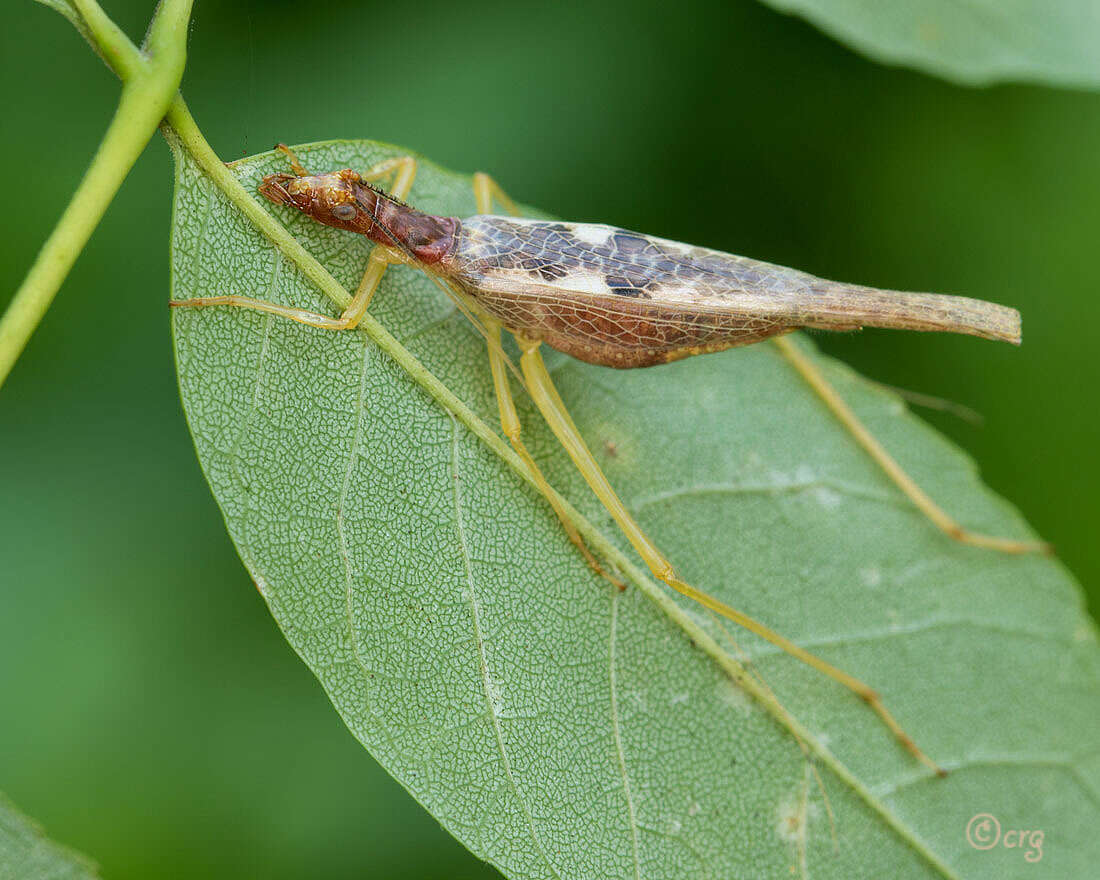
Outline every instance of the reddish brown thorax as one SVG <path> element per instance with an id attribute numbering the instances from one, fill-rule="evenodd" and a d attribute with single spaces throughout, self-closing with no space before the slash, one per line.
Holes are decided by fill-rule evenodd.
<path id="1" fill-rule="evenodd" d="M 378 243 L 408 249 L 421 263 L 436 264 L 453 249 L 458 221 L 454 218 L 427 214 L 400 203 L 363 183 L 356 183 L 354 189 L 356 198 L 365 215 L 370 216 L 362 233 Z"/>
<path id="2" fill-rule="evenodd" d="M 420 263 L 430 265 L 437 264 L 453 249 L 459 222 L 454 218 L 436 216 L 419 211 L 401 203 L 363 182 L 359 174 L 350 168 L 315 176 L 298 176 L 284 173 L 265 176 L 258 191 L 271 202 L 293 206 L 313 219 L 326 225 L 364 235 L 378 243 L 409 252 Z"/>

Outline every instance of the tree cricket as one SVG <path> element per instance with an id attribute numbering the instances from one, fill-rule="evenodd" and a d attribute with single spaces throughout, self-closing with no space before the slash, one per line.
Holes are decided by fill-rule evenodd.
<path id="1" fill-rule="evenodd" d="M 893 482 L 931 522 L 954 541 L 1008 553 L 1044 551 L 1047 545 L 979 534 L 966 530 L 935 504 L 867 430 L 814 364 L 783 336 L 796 329 L 855 330 L 864 326 L 967 334 L 1019 344 L 1020 313 L 1008 307 L 957 296 L 892 291 L 824 280 L 793 269 L 602 225 L 525 219 L 497 183 L 481 172 L 472 178 L 478 214 L 462 219 L 426 214 L 405 204 L 417 171 L 412 157 L 389 159 L 360 174 L 350 168 L 311 176 L 290 149 L 280 144 L 293 172 L 266 175 L 258 190 L 271 203 L 290 206 L 322 224 L 366 236 L 374 244 L 355 297 L 338 318 L 237 295 L 212 296 L 171 302 L 174 307 L 234 306 L 255 309 L 326 330 L 349 330 L 361 321 L 388 266 L 406 264 L 427 272 L 485 337 L 503 432 L 530 470 L 574 543 L 595 571 L 618 583 L 590 551 L 559 505 L 523 442 L 508 372 L 518 378 L 590 487 L 655 576 L 669 587 L 763 638 L 853 691 L 865 701 L 909 752 L 937 774 L 944 773 L 899 726 L 874 689 L 805 650 L 759 622 L 680 579 L 672 565 L 638 525 L 603 474 L 554 387 L 539 350 L 543 343 L 588 363 L 617 368 L 649 366 L 770 339 Z M 501 329 L 513 334 L 521 352 L 518 370 L 501 347 Z M 494 201 L 508 216 L 492 214 Z"/>

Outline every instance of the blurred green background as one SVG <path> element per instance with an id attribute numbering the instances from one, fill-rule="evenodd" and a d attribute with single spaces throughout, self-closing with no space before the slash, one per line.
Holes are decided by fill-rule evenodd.
<path id="1" fill-rule="evenodd" d="M 288 142 L 366 136 L 408 146 L 457 171 L 489 170 L 520 199 L 571 219 L 603 221 L 874 285 L 961 293 L 1013 304 L 1025 313 L 1022 349 L 964 338 L 880 332 L 818 338 L 823 347 L 877 380 L 963 402 L 987 417 L 982 428 L 936 412 L 926 417 L 976 456 L 987 482 L 1015 503 L 1100 602 L 1097 318 L 1096 237 L 1100 227 L 1100 95 L 1015 85 L 976 91 L 870 63 L 796 20 L 747 0 L 640 4 L 372 3 L 200 2 L 197 6 L 184 92 L 208 139 L 226 161 Z M 357 745 L 275 627 L 230 545 L 193 453 L 178 401 L 168 336 L 167 242 L 172 192 L 169 150 L 158 139 L 141 159 L 0 396 L 0 787 L 55 837 L 94 856 L 108 877 L 494 876 L 448 836 Z M 15 289 L 78 181 L 116 103 L 118 83 L 61 17 L 26 1 L 0 33 L 0 126 L 5 185 L 0 221 L 0 303 Z M 154 6 L 149 0 L 108 0 L 106 9 L 137 39 Z"/>

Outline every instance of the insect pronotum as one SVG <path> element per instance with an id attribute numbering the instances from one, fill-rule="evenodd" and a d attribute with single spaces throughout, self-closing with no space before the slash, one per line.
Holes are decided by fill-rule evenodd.
<path id="1" fill-rule="evenodd" d="M 519 344 L 521 381 L 582 475 L 656 577 L 674 589 L 771 642 L 855 692 L 867 702 L 908 751 L 934 771 L 944 773 L 899 726 L 873 689 L 737 610 L 680 579 L 671 564 L 637 524 L 600 469 L 554 388 L 539 351 L 542 342 L 589 363 L 620 368 L 643 367 L 774 338 L 781 351 L 885 472 L 935 525 L 956 541 L 1010 553 L 1044 551 L 1047 545 L 971 533 L 953 520 L 922 491 L 866 429 L 814 365 L 782 335 L 800 328 L 843 330 L 876 327 L 960 333 L 1020 343 L 1020 315 L 1011 308 L 963 297 L 884 290 L 824 280 L 797 270 L 607 226 L 523 219 L 502 189 L 487 175 L 476 174 L 473 183 L 479 214 L 463 219 L 430 215 L 405 205 L 417 169 L 413 157 L 390 158 L 361 174 L 349 169 L 310 175 L 290 149 L 280 144 L 293 172 L 265 176 L 258 190 L 270 202 L 291 206 L 323 224 L 366 236 L 375 243 L 356 294 L 339 319 L 234 294 L 171 302 L 173 307 L 236 306 L 261 310 L 326 330 L 352 329 L 360 322 L 389 264 L 417 266 L 438 282 L 486 337 L 503 432 L 529 468 L 574 543 L 596 571 L 618 584 L 588 549 L 525 448 L 510 388 L 509 362 L 500 344 L 502 327 L 512 333 Z M 495 199 L 511 216 L 491 215 Z M 371 184 L 389 178 L 390 195 Z"/>

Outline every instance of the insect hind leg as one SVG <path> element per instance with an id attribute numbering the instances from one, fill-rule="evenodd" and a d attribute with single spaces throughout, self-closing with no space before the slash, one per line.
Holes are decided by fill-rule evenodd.
<path id="1" fill-rule="evenodd" d="M 573 422 L 555 388 L 539 352 L 540 342 L 518 336 L 522 353 L 521 366 L 531 397 L 589 485 L 655 576 L 676 591 L 766 640 L 852 691 L 871 708 L 904 748 L 925 765 L 941 776 L 946 773 L 922 751 L 889 712 L 878 693 L 863 682 L 805 650 L 758 621 L 680 579 L 669 561 L 652 542 L 631 515 L 606 478 Z"/>
<path id="2" fill-rule="evenodd" d="M 507 374 L 508 365 L 500 344 L 501 324 L 482 315 L 481 319 L 487 331 L 490 364 L 500 413 L 502 430 L 516 452 L 530 468 L 540 491 L 552 507 L 571 542 L 578 548 L 592 569 L 620 590 L 626 590 L 625 584 L 611 573 L 596 559 L 573 524 L 560 506 L 548 483 L 521 440 L 521 427 L 512 397 Z M 521 213 L 515 203 L 492 177 L 482 172 L 477 172 L 473 177 L 473 188 L 479 214 L 492 213 L 492 204 L 495 199 L 510 215 L 517 216 Z"/>
<path id="3" fill-rule="evenodd" d="M 571 542 L 578 548 L 593 571 L 607 580 L 619 590 L 626 590 L 625 584 L 609 572 L 595 557 L 559 503 L 558 496 L 550 488 L 549 484 L 527 449 L 521 438 L 521 426 L 512 396 L 507 373 L 508 367 L 500 342 L 501 330 L 499 323 L 482 315 L 481 320 L 487 332 L 488 354 L 500 415 L 502 430 L 515 451 L 530 469 L 539 491 L 550 504 Z"/>
<path id="4" fill-rule="evenodd" d="M 934 525 L 951 538 L 963 544 L 1014 554 L 1037 552 L 1050 553 L 1052 548 L 1048 543 L 999 537 L 972 532 L 959 524 L 931 499 L 888 452 L 859 419 L 822 373 L 788 336 L 779 336 L 772 340 L 784 357 L 810 386 L 858 443 L 879 466 L 889 478 Z"/>

